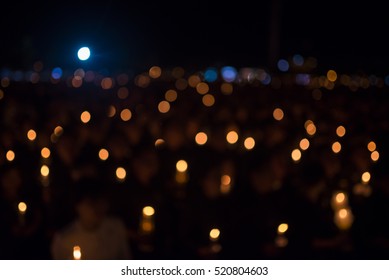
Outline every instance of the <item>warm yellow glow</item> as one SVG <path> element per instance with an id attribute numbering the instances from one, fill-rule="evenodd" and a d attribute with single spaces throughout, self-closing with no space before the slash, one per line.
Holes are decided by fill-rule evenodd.
<path id="1" fill-rule="evenodd" d="M 209 87 L 207 83 L 201 82 L 196 85 L 196 90 L 198 93 L 203 95 L 209 92 Z"/>
<path id="2" fill-rule="evenodd" d="M 176 167 L 177 171 L 181 172 L 185 172 L 187 170 L 188 166 L 187 162 L 184 160 L 180 160 L 176 163 Z"/>
<path id="3" fill-rule="evenodd" d="M 73 256 L 74 260 L 80 260 L 81 258 L 81 250 L 80 246 L 74 246 L 73 249 Z"/>
<path id="4" fill-rule="evenodd" d="M 239 137 L 237 132 L 235 131 L 229 131 L 226 136 L 226 139 L 229 144 L 234 144 L 238 141 Z"/>
<path id="5" fill-rule="evenodd" d="M 64 130 L 61 126 L 56 126 L 54 130 L 54 135 L 57 136 L 61 136 L 63 134 Z"/>
<path id="6" fill-rule="evenodd" d="M 197 83 L 198 85 L 201 81 L 200 77 L 196 75 L 193 75 L 189 77 L 188 82 L 189 86 L 193 87 L 194 89 L 197 85 Z"/>
<path id="7" fill-rule="evenodd" d="M 340 204 L 344 203 L 346 199 L 346 195 L 342 192 L 341 192 L 337 194 L 336 193 L 335 199 L 338 204 Z"/>
<path id="8" fill-rule="evenodd" d="M 18 209 L 21 214 L 24 214 L 27 210 L 27 204 L 24 202 L 20 202 L 18 205 Z"/>
<path id="9" fill-rule="evenodd" d="M 376 149 L 376 143 L 374 141 L 370 141 L 367 146 L 367 147 L 370 152 L 374 152 Z"/>
<path id="10" fill-rule="evenodd" d="M 346 134 L 346 130 L 344 126 L 338 126 L 336 130 L 336 134 L 340 137 L 342 137 Z"/>
<path id="11" fill-rule="evenodd" d="M 154 224 L 151 220 L 147 219 L 146 219 L 141 222 L 141 230 L 145 233 L 149 233 L 153 231 L 154 229 Z"/>
<path id="12" fill-rule="evenodd" d="M 209 236 L 212 241 L 217 241 L 220 235 L 220 230 L 218 228 L 214 228 L 210 231 Z"/>
<path id="13" fill-rule="evenodd" d="M 131 111 L 128 109 L 123 109 L 120 114 L 121 119 L 124 121 L 129 121 L 131 119 L 132 115 Z"/>
<path id="14" fill-rule="evenodd" d="M 155 146 L 157 147 L 162 145 L 166 142 L 162 139 L 157 139 L 155 142 Z"/>
<path id="15" fill-rule="evenodd" d="M 8 150 L 10 151 L 7 151 L 6 155 L 6 159 L 9 161 L 13 161 L 15 158 L 15 154 L 12 150 Z"/>
<path id="16" fill-rule="evenodd" d="M 347 209 L 343 208 L 344 209 L 340 209 L 338 212 L 338 214 L 339 218 L 344 219 L 349 215 L 347 214 L 349 214 Z"/>
<path id="17" fill-rule="evenodd" d="M 150 206 L 147 206 L 143 208 L 143 212 L 142 210 L 144 216 L 149 217 L 154 215 L 155 213 L 155 212 L 154 208 Z"/>
<path id="18" fill-rule="evenodd" d="M 335 153 L 339 153 L 341 150 L 341 144 L 337 141 L 333 143 L 332 146 L 332 151 Z"/>
<path id="19" fill-rule="evenodd" d="M 278 233 L 281 234 L 285 233 L 288 229 L 288 224 L 284 223 L 283 223 L 279 225 L 278 228 Z"/>
<path id="20" fill-rule="evenodd" d="M 215 101 L 215 100 L 214 96 L 210 94 L 207 94 L 203 96 L 202 101 L 205 106 L 210 107 L 214 105 Z"/>
<path id="21" fill-rule="evenodd" d="M 371 153 L 371 157 L 372 161 L 378 161 L 379 157 L 379 152 L 377 151 L 375 151 Z"/>
<path id="22" fill-rule="evenodd" d="M 335 82 L 337 79 L 337 73 L 333 70 L 329 70 L 327 73 L 327 79 L 331 82 Z"/>
<path id="23" fill-rule="evenodd" d="M 226 95 L 229 95 L 233 93 L 233 85 L 229 83 L 223 83 L 221 86 L 221 92 Z"/>
<path id="24" fill-rule="evenodd" d="M 227 185 L 231 184 L 231 177 L 228 175 L 222 175 L 221 180 L 221 184 L 223 185 Z"/>
<path id="25" fill-rule="evenodd" d="M 311 120 L 307 120 L 304 124 L 304 128 L 307 129 L 308 125 L 313 124 L 313 121 Z"/>
<path id="26" fill-rule="evenodd" d="M 247 150 L 252 150 L 255 146 L 255 141 L 253 137 L 247 137 L 244 142 L 244 145 Z"/>
<path id="27" fill-rule="evenodd" d="M 161 101 L 158 105 L 158 109 L 160 113 L 167 113 L 170 109 L 170 103 L 166 101 Z"/>
<path id="28" fill-rule="evenodd" d="M 361 177 L 362 182 L 367 183 L 370 181 L 371 177 L 370 173 L 368 172 L 364 172 Z"/>
<path id="29" fill-rule="evenodd" d="M 50 171 L 48 166 L 46 165 L 42 165 L 41 169 L 40 171 L 42 176 L 46 177 L 48 176 Z"/>
<path id="30" fill-rule="evenodd" d="M 300 150 L 298 149 L 294 149 L 291 154 L 292 160 L 296 162 L 300 160 L 301 159 L 301 155 L 302 155 Z"/>
<path id="31" fill-rule="evenodd" d="M 278 121 L 281 121 L 284 117 L 284 113 L 282 109 L 278 108 L 276 108 L 275 110 L 274 108 L 273 115 L 274 119 Z"/>
<path id="32" fill-rule="evenodd" d="M 51 154 L 50 148 L 49 150 L 47 147 L 45 147 L 41 149 L 41 156 L 44 158 L 49 158 Z"/>
<path id="33" fill-rule="evenodd" d="M 37 135 L 35 131 L 32 129 L 30 129 L 27 133 L 27 137 L 30 141 L 34 141 L 35 140 Z"/>
<path id="34" fill-rule="evenodd" d="M 109 155 L 109 154 L 108 150 L 107 150 L 103 148 L 101 150 L 100 148 L 99 155 L 100 160 L 103 160 L 104 161 L 108 159 Z"/>
<path id="35" fill-rule="evenodd" d="M 304 138 L 299 142 L 299 146 L 301 150 L 307 150 L 309 148 L 310 144 L 309 140 L 305 138 Z"/>
<path id="36" fill-rule="evenodd" d="M 175 90 L 169 89 L 171 90 L 167 90 L 165 94 L 165 99 L 170 102 L 172 102 L 176 100 L 177 98 L 177 92 Z"/>
<path id="37" fill-rule="evenodd" d="M 83 111 L 80 117 L 80 118 L 83 123 L 87 123 L 89 122 L 91 118 L 91 114 L 87 111 Z"/>
<path id="38" fill-rule="evenodd" d="M 312 136 L 313 135 L 316 133 L 316 125 L 315 127 L 314 123 L 310 123 L 306 126 L 306 130 L 308 134 Z"/>
<path id="39" fill-rule="evenodd" d="M 160 77 L 162 73 L 162 71 L 160 67 L 158 66 L 154 66 L 149 69 L 149 75 L 150 77 L 155 79 Z"/>
<path id="40" fill-rule="evenodd" d="M 122 167 L 118 167 L 116 170 L 116 177 L 120 180 L 124 180 L 126 177 L 126 170 Z"/>
<path id="41" fill-rule="evenodd" d="M 207 134 L 203 132 L 200 132 L 196 134 L 195 139 L 196 143 L 199 145 L 203 145 L 207 142 L 208 138 Z"/>

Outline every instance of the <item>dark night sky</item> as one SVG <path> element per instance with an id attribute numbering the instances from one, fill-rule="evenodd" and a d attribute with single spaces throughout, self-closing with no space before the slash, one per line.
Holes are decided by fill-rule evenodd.
<path id="1" fill-rule="evenodd" d="M 97 67 L 122 68 L 148 67 L 152 65 L 173 66 L 180 65 L 195 68 L 213 65 L 255 66 L 268 66 L 269 25 L 271 14 L 271 1 L 255 1 L 214 2 L 204 0 L 175 2 L 163 1 L 126 1 L 112 0 L 103 2 L 79 0 L 80 1 L 29 1 L 25 3 L 18 1 L 9 1 L 1 7 L 1 41 L 0 68 L 4 66 L 15 68 L 30 68 L 34 61 L 41 58 L 47 66 L 58 66 L 71 67 L 77 63 L 75 56 L 78 47 L 85 44 L 91 47 L 94 55 L 93 62 Z M 387 35 L 389 28 L 389 20 L 383 2 L 378 0 L 366 1 L 363 5 L 352 2 L 339 4 L 340 1 L 294 1 L 280 0 L 282 6 L 280 24 L 280 57 L 288 57 L 297 53 L 307 56 L 315 56 L 323 67 L 332 67 L 349 71 L 384 71 L 389 61 L 389 45 Z"/>

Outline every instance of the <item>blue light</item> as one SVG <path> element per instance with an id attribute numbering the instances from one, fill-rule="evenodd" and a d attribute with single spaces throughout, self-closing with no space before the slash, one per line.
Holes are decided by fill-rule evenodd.
<path id="1" fill-rule="evenodd" d="M 289 64 L 286 60 L 282 59 L 280 59 L 277 64 L 278 67 L 280 71 L 281 71 L 285 72 L 289 70 Z"/>
<path id="2" fill-rule="evenodd" d="M 302 66 L 304 63 L 304 59 L 301 55 L 297 54 L 293 56 L 293 63 L 298 66 Z"/>
<path id="3" fill-rule="evenodd" d="M 302 85 L 304 86 L 309 85 L 310 81 L 310 75 L 308 74 L 297 74 L 296 77 L 296 82 L 298 85 Z"/>
<path id="4" fill-rule="evenodd" d="M 385 78 L 385 83 L 388 87 L 389 85 L 389 76 L 388 74 Z"/>
<path id="5" fill-rule="evenodd" d="M 52 78 L 57 80 L 61 78 L 63 73 L 62 69 L 58 67 L 57 67 L 53 69 L 51 74 Z"/>
<path id="6" fill-rule="evenodd" d="M 227 82 L 232 82 L 236 79 L 237 75 L 237 71 L 234 67 L 228 66 L 221 68 L 222 78 Z"/>
<path id="7" fill-rule="evenodd" d="M 216 81 L 218 76 L 217 72 L 215 68 L 209 68 L 205 71 L 204 76 L 204 80 L 208 82 L 212 82 Z"/>
<path id="8" fill-rule="evenodd" d="M 83 47 L 79 49 L 77 54 L 79 59 L 80 60 L 84 61 L 88 59 L 89 59 L 91 53 L 89 48 L 87 47 Z"/>

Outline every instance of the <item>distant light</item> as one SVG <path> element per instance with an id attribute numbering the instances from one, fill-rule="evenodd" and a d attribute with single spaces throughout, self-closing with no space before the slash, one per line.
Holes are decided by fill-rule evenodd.
<path id="1" fill-rule="evenodd" d="M 26 212 L 27 208 L 27 204 L 24 202 L 20 202 L 18 205 L 18 209 L 20 213 L 24 214 Z"/>
<path id="2" fill-rule="evenodd" d="M 228 175 L 222 175 L 221 180 L 221 184 L 223 185 L 227 185 L 231 184 L 231 177 Z"/>
<path id="3" fill-rule="evenodd" d="M 299 145 L 302 151 L 303 150 L 307 150 L 309 148 L 310 144 L 309 140 L 305 138 L 303 138 L 299 143 Z"/>
<path id="4" fill-rule="evenodd" d="M 122 167 L 118 167 L 116 170 L 116 177 L 120 180 L 122 181 L 123 180 L 126 178 L 126 170 Z"/>
<path id="5" fill-rule="evenodd" d="M 214 228 L 210 231 L 209 236 L 212 241 L 216 241 L 219 238 L 220 234 L 220 230 L 216 228 Z"/>
<path id="6" fill-rule="evenodd" d="M 48 166 L 46 165 L 42 165 L 41 169 L 40 170 L 42 176 L 46 177 L 48 176 L 50 171 Z"/>
<path id="7" fill-rule="evenodd" d="M 56 128 L 55 126 L 54 132 L 55 136 L 60 136 L 62 135 L 64 130 L 61 126 L 57 126 Z"/>
<path id="8" fill-rule="evenodd" d="M 160 113 L 165 113 L 169 112 L 170 108 L 170 104 L 169 102 L 164 100 L 165 101 L 161 101 L 158 105 L 158 109 Z"/>
<path id="9" fill-rule="evenodd" d="M 62 76 L 63 72 L 61 68 L 57 67 L 53 69 L 51 73 L 51 77 L 56 80 L 60 79 Z"/>
<path id="10" fill-rule="evenodd" d="M 169 89 L 171 90 L 167 90 L 165 94 L 165 99 L 170 102 L 172 102 L 176 100 L 177 98 L 177 92 L 175 90 Z"/>
<path id="11" fill-rule="evenodd" d="M 289 70 L 289 65 L 288 61 L 284 60 L 285 59 L 280 59 L 277 64 L 278 69 L 283 72 L 285 72 Z"/>
<path id="12" fill-rule="evenodd" d="M 197 85 L 197 84 L 201 82 L 201 81 L 200 77 L 196 75 L 193 75 L 188 78 L 188 82 L 189 86 L 193 87 L 194 89 Z"/>
<path id="13" fill-rule="evenodd" d="M 129 121 L 131 119 L 132 115 L 131 111 L 129 110 L 131 109 L 123 109 L 120 114 L 121 119 L 124 121 Z"/>
<path id="14" fill-rule="evenodd" d="M 343 203 L 346 199 L 346 197 L 344 193 L 343 192 L 339 192 L 341 193 L 336 194 L 335 199 L 338 204 L 339 204 Z"/>
<path id="15" fill-rule="evenodd" d="M 51 153 L 50 149 L 46 147 L 45 147 L 41 149 L 41 156 L 44 158 L 49 158 Z"/>
<path id="16" fill-rule="evenodd" d="M 233 85 L 229 83 L 223 83 L 221 86 L 221 92 L 225 95 L 231 95 L 233 92 Z"/>
<path id="17" fill-rule="evenodd" d="M 292 160 L 296 162 L 300 160 L 301 159 L 301 155 L 302 155 L 300 150 L 298 149 L 294 149 L 291 154 Z"/>
<path id="18" fill-rule="evenodd" d="M 111 118 L 115 116 L 116 112 L 116 110 L 115 106 L 111 105 L 110 105 L 108 109 L 108 113 L 107 116 Z"/>
<path id="19" fill-rule="evenodd" d="M 335 82 L 337 79 L 337 73 L 333 70 L 329 70 L 327 73 L 327 79 L 331 82 Z"/>
<path id="20" fill-rule="evenodd" d="M 374 161 L 378 161 L 379 157 L 379 152 L 377 151 L 373 151 L 371 154 L 371 160 Z"/>
<path id="21" fill-rule="evenodd" d="M 83 123 L 87 123 L 89 122 L 91 118 L 91 114 L 87 111 L 83 111 L 80 117 L 80 118 Z"/>
<path id="22" fill-rule="evenodd" d="M 208 138 L 207 134 L 204 132 L 200 132 L 196 134 L 195 139 L 196 143 L 199 145 L 203 145 L 207 142 Z"/>
<path id="23" fill-rule="evenodd" d="M 187 162 L 184 160 L 180 160 L 176 163 L 176 167 L 177 171 L 181 172 L 185 172 L 187 170 L 188 166 Z"/>
<path id="24" fill-rule="evenodd" d="M 204 94 L 208 93 L 209 89 L 209 87 L 207 83 L 201 82 L 197 84 L 196 87 L 196 91 L 200 94 L 204 95 Z"/>
<path id="25" fill-rule="evenodd" d="M 237 71 L 234 67 L 228 66 L 221 68 L 221 73 L 224 80 L 224 81 L 229 82 L 234 82 L 237 77 Z"/>
<path id="26" fill-rule="evenodd" d="M 370 152 L 374 152 L 376 149 L 376 145 L 374 141 L 370 141 L 367 146 L 367 147 Z"/>
<path id="27" fill-rule="evenodd" d="M 229 131 L 226 136 L 226 139 L 229 144 L 235 144 L 238 140 L 239 137 L 237 132 L 235 131 Z"/>
<path id="28" fill-rule="evenodd" d="M 339 153 L 341 150 L 341 146 L 340 142 L 337 141 L 333 143 L 332 146 L 332 151 L 335 153 Z"/>
<path id="29" fill-rule="evenodd" d="M 342 137 L 346 134 L 346 130 L 344 126 L 338 126 L 336 130 L 336 134 L 340 137 Z"/>
<path id="30" fill-rule="evenodd" d="M 212 82 L 216 81 L 218 76 L 217 72 L 215 68 L 209 68 L 205 71 L 204 76 L 204 80 L 208 82 Z"/>
<path id="31" fill-rule="evenodd" d="M 14 151 L 10 150 L 8 151 L 7 151 L 6 155 L 6 159 L 9 161 L 13 161 L 15 159 L 15 155 Z"/>
<path id="32" fill-rule="evenodd" d="M 151 206 L 145 206 L 142 211 L 144 216 L 145 216 L 149 217 L 154 215 L 155 213 L 155 209 Z"/>
<path id="33" fill-rule="evenodd" d="M 274 119 L 278 121 L 281 121 L 283 119 L 284 115 L 284 113 L 282 109 L 278 108 L 276 108 L 275 110 L 274 108 L 273 115 Z"/>
<path id="34" fill-rule="evenodd" d="M 91 53 L 89 48 L 87 47 L 83 47 L 79 49 L 77 54 L 79 59 L 80 60 L 84 61 L 88 59 L 89 59 Z"/>
<path id="35" fill-rule="evenodd" d="M 100 148 L 99 155 L 100 160 L 104 161 L 108 159 L 109 155 L 109 154 L 108 150 L 107 150 L 103 148 L 101 150 Z"/>
<path id="36" fill-rule="evenodd" d="M 311 123 L 310 123 L 306 126 L 306 130 L 309 135 L 313 136 L 316 132 L 316 127 L 313 122 Z"/>
<path id="37" fill-rule="evenodd" d="M 158 66 L 154 66 L 149 69 L 149 76 L 154 79 L 156 79 L 160 77 L 162 73 L 162 71 L 160 67 Z"/>
<path id="38" fill-rule="evenodd" d="M 113 83 L 113 79 L 109 77 L 106 77 L 102 79 L 101 84 L 102 89 L 103 89 L 107 90 L 112 88 L 114 84 Z"/>
<path id="39" fill-rule="evenodd" d="M 253 137 L 247 137 L 244 142 L 244 145 L 247 150 L 252 150 L 255 146 L 255 141 Z"/>
<path id="40" fill-rule="evenodd" d="M 210 107 L 214 105 L 215 101 L 215 100 L 214 96 L 210 94 L 207 94 L 203 96 L 202 101 L 202 102 L 205 106 Z"/>
<path id="41" fill-rule="evenodd" d="M 279 234 L 281 234 L 285 233 L 288 229 L 288 224 L 284 223 L 283 223 L 278 226 L 278 230 L 277 230 Z"/>
<path id="42" fill-rule="evenodd" d="M 160 138 L 155 141 L 155 146 L 157 147 L 161 146 L 166 142 L 162 139 Z"/>
<path id="43" fill-rule="evenodd" d="M 344 208 L 342 209 L 340 209 L 338 213 L 339 218 L 344 219 L 348 216 L 348 210 Z"/>
<path id="44" fill-rule="evenodd" d="M 32 129 L 30 129 L 27 133 L 27 137 L 30 141 L 34 141 L 35 140 L 37 135 L 35 131 Z"/>
<path id="45" fill-rule="evenodd" d="M 293 63 L 297 66 L 302 66 L 304 63 L 304 59 L 301 55 L 297 54 L 293 56 Z"/>
<path id="46" fill-rule="evenodd" d="M 370 181 L 371 177 L 370 173 L 368 172 L 364 172 L 361 177 L 362 182 L 364 183 L 368 183 Z"/>

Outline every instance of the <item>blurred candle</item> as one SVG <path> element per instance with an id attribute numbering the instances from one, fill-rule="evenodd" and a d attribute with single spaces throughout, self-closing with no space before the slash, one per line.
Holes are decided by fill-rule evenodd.
<path id="1" fill-rule="evenodd" d="M 286 233 L 289 227 L 287 223 L 281 223 L 277 228 L 277 236 L 275 240 L 275 242 L 276 246 L 281 248 L 286 247 L 288 243 L 288 239 L 285 237 L 285 233 Z"/>
<path id="2" fill-rule="evenodd" d="M 73 249 L 73 259 L 76 260 L 80 260 L 82 255 L 81 253 L 81 249 L 80 246 L 74 246 Z"/>
<path id="3" fill-rule="evenodd" d="M 21 225 L 24 225 L 25 223 L 25 214 L 27 210 L 27 204 L 24 202 L 20 202 L 18 205 L 19 217 L 19 221 Z"/>
<path id="4" fill-rule="evenodd" d="M 141 228 L 141 232 L 145 234 L 149 234 L 153 232 L 155 227 L 154 220 L 155 209 L 151 206 L 145 206 L 142 211 L 141 223 L 140 228 Z"/>
<path id="5" fill-rule="evenodd" d="M 210 241 L 215 242 L 216 242 L 219 240 L 220 234 L 220 230 L 218 228 L 215 228 L 211 229 L 211 230 L 209 234 Z"/>
<path id="6" fill-rule="evenodd" d="M 342 192 L 335 192 L 333 196 L 332 197 L 331 201 L 331 205 L 334 210 L 338 210 L 338 209 L 346 207 L 348 204 L 348 197 L 346 193 Z"/>
<path id="7" fill-rule="evenodd" d="M 228 194 L 231 190 L 231 177 L 228 175 L 222 175 L 221 178 L 220 192 L 223 194 Z"/>
<path id="8" fill-rule="evenodd" d="M 335 214 L 334 221 L 338 228 L 342 230 L 346 230 L 350 228 L 353 222 L 353 216 L 350 208 L 342 208 L 335 212 Z"/>
<path id="9" fill-rule="evenodd" d="M 175 178 L 177 183 L 182 184 L 186 183 L 188 180 L 188 176 L 187 172 L 188 166 L 187 162 L 184 160 L 179 160 L 176 164 L 176 173 Z"/>

